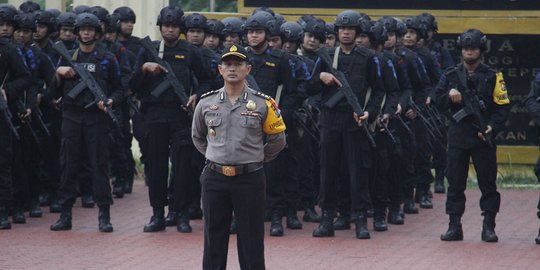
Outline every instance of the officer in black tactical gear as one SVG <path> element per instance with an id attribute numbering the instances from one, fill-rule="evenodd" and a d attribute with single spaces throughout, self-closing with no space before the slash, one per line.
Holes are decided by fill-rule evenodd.
<path id="1" fill-rule="evenodd" d="M 299 23 L 303 26 L 304 36 L 300 48 L 299 54 L 305 56 L 309 58 L 314 62 L 318 59 L 317 51 L 324 45 L 326 38 L 326 34 L 325 25 L 324 21 L 316 18 L 308 19 L 302 20 L 304 21 L 299 20 Z M 305 17 L 304 15 L 301 19 Z"/>
<path id="2" fill-rule="evenodd" d="M 208 27 L 206 23 L 208 19 L 204 15 L 197 13 L 193 13 L 186 16 L 185 15 L 184 24 L 186 40 L 195 46 L 200 47 L 203 45 L 207 28 Z"/>
<path id="3" fill-rule="evenodd" d="M 207 21 L 207 31 L 203 45 L 205 47 L 212 50 L 217 53 L 221 51 L 224 38 L 223 32 L 224 28 L 224 24 L 220 21 L 216 19 L 211 19 Z"/>
<path id="4" fill-rule="evenodd" d="M 265 11 L 258 11 L 246 20 L 244 31 L 249 47 L 247 51 L 252 64 L 252 68 L 251 72 L 261 92 L 274 98 L 279 105 L 287 126 L 292 121 L 293 110 L 298 106 L 299 102 L 302 98 L 294 77 L 291 58 L 287 53 L 279 49 L 269 47 L 270 30 L 274 27 L 275 30 L 275 21 L 272 15 Z M 271 217 L 271 221 L 270 236 L 282 236 L 283 232 L 282 217 L 285 213 L 286 208 L 284 196 L 284 189 L 286 182 L 294 183 L 295 180 L 289 178 L 295 177 L 293 170 L 295 165 L 294 160 L 289 159 L 290 155 L 286 149 L 273 161 L 265 165 L 267 180 L 267 202 Z M 294 216 L 287 225 L 292 228 L 298 229 L 302 226 L 296 217 L 296 211 L 294 211 Z"/>
<path id="5" fill-rule="evenodd" d="M 325 26 L 326 32 L 326 36 L 325 40 L 324 47 L 329 48 L 334 48 L 338 45 L 339 41 L 337 39 L 335 32 L 335 27 L 333 23 L 326 23 Z"/>
<path id="6" fill-rule="evenodd" d="M 77 46 L 76 41 L 77 38 L 73 31 L 74 31 L 74 25 L 77 14 L 70 12 L 66 12 L 59 15 L 57 19 L 57 25 L 59 29 L 59 40 L 61 40 L 68 49 L 73 49 Z"/>
<path id="7" fill-rule="evenodd" d="M 528 111 L 530 115 L 535 121 L 537 126 L 540 126 L 540 74 L 537 74 L 535 78 L 532 83 L 532 88 L 525 102 Z M 539 182 L 540 182 L 540 157 L 539 157 L 534 168 L 534 172 Z M 540 198 L 539 200 L 537 210 L 537 216 L 540 220 Z M 539 233 L 535 240 L 536 244 L 540 244 L 540 228 Z"/>
<path id="8" fill-rule="evenodd" d="M 457 44 L 461 52 L 462 62 L 454 67 L 447 69 L 441 78 L 436 88 L 436 103 L 443 112 L 449 111 L 452 116 L 448 129 L 448 159 L 446 175 L 449 182 L 446 205 L 446 212 L 450 218 L 449 228 L 445 234 L 441 235 L 441 241 L 454 241 L 463 240 L 463 233 L 461 223 L 461 217 L 465 210 L 465 193 L 469 163 L 471 157 L 477 173 L 478 182 L 482 195 L 480 199 L 480 208 L 484 217 L 481 239 L 486 242 L 497 242 L 498 238 L 495 232 L 495 218 L 500 206 L 500 197 L 496 184 L 497 173 L 496 146 L 492 135 L 503 128 L 510 108 L 508 96 L 502 73 L 497 71 L 482 63 L 482 54 L 487 50 L 487 38 L 482 32 L 476 29 L 468 29 L 458 37 Z"/>
<path id="9" fill-rule="evenodd" d="M 149 223 L 144 226 L 144 232 L 157 232 L 165 229 L 164 207 L 168 204 L 167 195 L 167 190 L 169 158 L 172 164 L 171 177 L 174 177 L 174 197 L 175 209 L 178 215 L 177 231 L 185 233 L 191 232 L 188 213 L 189 195 L 189 188 L 192 178 L 190 174 L 193 149 L 190 138 L 190 120 L 188 112 L 195 104 L 196 99 L 204 92 L 209 91 L 209 79 L 204 68 L 201 54 L 199 49 L 185 41 L 180 39 L 183 11 L 177 7 L 169 6 L 162 9 L 157 21 L 163 38 L 161 42 L 154 42 L 155 49 L 153 53 L 162 52 L 157 56 L 168 62 L 172 70 L 168 70 L 164 67 L 154 62 L 149 51 L 139 54 L 130 85 L 142 103 L 141 110 L 148 126 L 146 138 L 147 149 L 149 158 L 147 162 L 150 203 L 153 209 L 153 215 Z M 166 79 L 165 72 L 173 72 L 181 85 L 176 88 L 169 86 L 160 94 L 155 92 Z M 196 78 L 199 84 L 198 92 L 194 93 L 189 92 L 192 88 L 192 77 Z M 179 100 L 182 95 L 189 96 L 189 102 Z"/>
<path id="10" fill-rule="evenodd" d="M 223 33 L 224 37 L 223 47 L 224 46 L 241 45 L 242 43 L 242 39 L 243 33 L 242 26 L 243 22 L 239 18 L 233 17 L 228 17 L 221 20 L 224 25 Z"/>
<path id="11" fill-rule="evenodd" d="M 312 79 L 317 83 L 312 87 L 306 88 L 313 94 L 322 93 L 321 100 L 322 104 L 320 123 L 321 131 L 321 178 L 320 203 L 323 210 L 322 220 L 319 226 L 313 233 L 313 237 L 325 237 L 334 236 L 334 230 L 333 226 L 334 212 L 338 204 L 336 181 L 346 181 L 350 184 L 351 212 L 351 217 L 356 226 L 356 237 L 360 239 L 369 239 L 370 235 L 367 226 L 366 212 L 369 205 L 369 169 L 372 165 L 371 148 L 366 132 L 360 126 L 365 125 L 379 113 L 384 90 L 379 77 L 380 69 L 379 65 L 375 62 L 373 53 L 365 48 L 355 46 L 355 38 L 360 32 L 361 15 L 355 11 L 347 10 L 338 14 L 335 23 L 335 31 L 341 44 L 335 49 L 329 49 L 325 53 L 330 53 L 330 59 L 335 58 L 334 63 L 321 63 L 319 67 L 321 71 L 316 73 Z M 329 103 L 335 95 L 343 90 L 338 90 L 343 84 L 331 72 L 332 66 L 328 65 L 333 65 L 338 70 L 343 72 L 360 104 L 366 104 L 366 109 L 363 115 L 357 115 L 352 109 L 346 98 L 340 98 L 335 105 Z M 338 177 L 342 163 L 348 172 L 348 178 Z M 368 97 L 368 88 L 372 89 Z"/>
<path id="12" fill-rule="evenodd" d="M 24 91 L 30 87 L 32 81 L 28 70 L 25 64 L 21 50 L 12 44 L 10 38 L 12 37 L 14 30 L 18 28 L 17 16 L 17 11 L 12 5 L 0 5 L 0 59 L 2 63 L 0 70 L 0 139 L 0 230 L 11 229 L 11 224 L 8 218 L 8 209 L 13 206 L 13 177 L 12 173 L 13 151 L 13 143 L 16 139 L 14 135 L 16 131 L 11 122 L 11 113 L 10 109 L 14 108 L 14 104 L 22 99 L 24 95 Z"/>
<path id="13" fill-rule="evenodd" d="M 98 83 L 102 92 L 109 100 L 96 101 L 95 93 L 89 89 L 87 84 L 78 95 L 69 94 L 83 82 L 72 66 L 68 66 L 68 60 L 62 58 L 55 77 L 57 86 L 46 100 L 62 97 L 63 103 L 62 139 L 63 145 L 61 152 L 62 176 L 59 191 L 59 200 L 62 207 L 60 218 L 50 229 L 54 231 L 71 230 L 72 226 L 72 208 L 76 198 L 76 179 L 83 162 L 89 162 L 94 196 L 99 208 L 99 232 L 112 232 L 113 228 L 110 222 L 110 207 L 112 203 L 111 190 L 108 177 L 109 141 L 108 133 L 111 125 L 111 120 L 105 112 L 112 109 L 113 104 L 119 104 L 123 97 L 119 66 L 117 60 L 111 53 L 97 45 L 97 42 L 102 30 L 99 20 L 95 15 L 88 13 L 82 13 L 77 16 L 75 24 L 75 32 L 78 36 L 79 46 L 75 51 L 71 51 L 73 62 L 83 65 Z"/>

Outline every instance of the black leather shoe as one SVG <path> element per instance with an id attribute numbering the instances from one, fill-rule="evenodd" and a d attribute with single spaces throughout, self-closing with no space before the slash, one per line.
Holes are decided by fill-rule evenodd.
<path id="1" fill-rule="evenodd" d="M 149 223 L 144 226 L 143 231 L 144 232 L 153 232 L 164 231 L 166 227 L 165 221 L 164 217 L 156 217 L 152 216 Z"/>
<path id="2" fill-rule="evenodd" d="M 370 236 L 367 225 L 367 217 L 361 215 L 361 216 L 354 218 L 355 228 L 356 238 L 359 239 L 370 239 Z"/>
<path id="3" fill-rule="evenodd" d="M 296 209 L 292 208 L 293 209 L 288 209 L 287 214 L 286 223 L 286 227 L 293 230 L 302 229 L 303 227 L 303 225 L 298 218 L 297 214 Z"/>
<path id="4" fill-rule="evenodd" d="M 190 207 L 188 211 L 189 211 L 189 219 L 192 220 L 201 220 L 203 218 L 203 214 L 201 208 L 199 207 Z"/>
<path id="5" fill-rule="evenodd" d="M 420 197 L 420 204 L 419 202 L 420 208 L 427 209 L 432 209 L 433 207 L 432 201 L 428 194 L 426 193 Z"/>
<path id="6" fill-rule="evenodd" d="M 104 206 L 99 206 L 99 210 L 98 219 L 99 224 L 98 227 L 100 232 L 113 232 L 113 227 L 110 221 L 110 205 L 102 205 Z"/>
<path id="7" fill-rule="evenodd" d="M 284 235 L 283 231 L 284 231 L 282 223 L 282 215 L 281 211 L 273 210 L 271 216 L 271 221 L 270 232 L 270 236 L 282 236 Z"/>
<path id="8" fill-rule="evenodd" d="M 26 219 L 23 210 L 19 208 L 15 208 L 14 210 L 13 208 L 12 218 L 12 222 L 15 224 L 24 224 L 26 223 Z"/>
<path id="9" fill-rule="evenodd" d="M 192 228 L 189 223 L 189 213 L 186 211 L 187 212 L 178 214 L 178 220 L 177 227 L 177 231 L 183 233 L 190 233 L 192 232 Z"/>
<path id="10" fill-rule="evenodd" d="M 376 216 L 378 217 L 374 217 L 373 226 L 375 231 L 379 231 L 379 232 L 383 231 L 387 231 L 388 230 L 388 226 L 387 224 L 384 216 Z"/>
<path id="11" fill-rule="evenodd" d="M 318 227 L 314 230 L 312 236 L 315 237 L 333 237 L 335 234 L 333 223 L 334 215 L 334 211 L 332 210 L 325 210 L 323 209 L 322 215 L 321 222 Z"/>
<path id="12" fill-rule="evenodd" d="M 51 202 L 51 194 L 49 193 L 44 193 L 40 195 L 38 201 L 39 199 L 40 206 L 49 206 Z"/>
<path id="13" fill-rule="evenodd" d="M 404 213 L 411 214 L 418 214 L 418 209 L 413 201 L 406 201 L 405 203 L 404 201 L 403 211 Z"/>
<path id="14" fill-rule="evenodd" d="M 43 216 L 43 212 L 40 206 L 40 203 L 38 202 L 33 202 L 29 211 L 29 217 L 34 217 L 32 218 L 41 217 Z"/>
<path id="15" fill-rule="evenodd" d="M 404 219 L 400 212 L 398 211 L 390 210 L 388 214 L 387 222 L 391 224 L 398 225 L 403 225 L 404 223 Z"/>
<path id="16" fill-rule="evenodd" d="M 321 216 L 319 216 L 313 207 L 309 207 L 307 208 L 306 208 L 303 216 L 303 220 L 304 222 L 308 222 L 319 223 L 321 220 Z"/>
<path id="17" fill-rule="evenodd" d="M 230 226 L 230 232 L 228 233 L 233 234 L 237 234 L 237 223 L 235 218 L 233 216 Z"/>
<path id="18" fill-rule="evenodd" d="M 117 184 L 115 184 L 113 188 L 112 194 L 117 198 L 123 198 L 124 196 L 124 189 L 123 185 Z"/>
<path id="19" fill-rule="evenodd" d="M 9 222 L 7 210 L 5 207 L 0 207 L 0 230 L 4 230 L 11 229 L 11 223 Z"/>
<path id="20" fill-rule="evenodd" d="M 176 226 L 178 222 L 178 216 L 176 212 L 176 211 L 170 209 L 168 212 L 166 219 L 166 226 L 170 227 L 171 226 Z"/>
<path id="21" fill-rule="evenodd" d="M 484 216 L 482 231 L 481 236 L 482 241 L 487 242 L 498 242 L 498 237 L 495 232 L 495 228 L 496 224 L 495 223 L 495 214 L 486 212 L 483 214 Z"/>
<path id="22" fill-rule="evenodd" d="M 82 195 L 81 198 L 81 203 L 83 208 L 93 208 L 95 206 L 95 202 L 92 195 Z"/>
<path id="23" fill-rule="evenodd" d="M 72 213 L 71 208 L 62 208 L 62 212 L 58 221 L 52 225 L 51 224 L 50 230 L 55 231 L 62 231 L 71 230 L 72 228 Z"/>
<path id="24" fill-rule="evenodd" d="M 463 240 L 463 232 L 461 223 L 460 219 L 461 217 L 457 215 L 450 215 L 450 218 L 449 227 L 446 233 L 442 235 L 441 235 L 440 239 L 443 241 L 459 241 Z"/>
<path id="25" fill-rule="evenodd" d="M 350 215 L 348 214 L 344 214 L 339 216 L 338 216 L 336 220 L 333 224 L 333 229 L 336 230 L 347 230 L 351 229 L 350 220 Z"/>

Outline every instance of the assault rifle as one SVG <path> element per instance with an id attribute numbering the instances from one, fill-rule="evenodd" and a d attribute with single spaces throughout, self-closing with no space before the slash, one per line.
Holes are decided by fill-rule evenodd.
<path id="1" fill-rule="evenodd" d="M 108 99 L 109 100 L 95 79 L 90 73 L 85 66 L 79 63 L 74 62 L 67 49 L 64 44 L 60 40 L 53 45 L 53 49 L 58 52 L 60 56 L 64 58 L 68 63 L 76 72 L 79 75 L 80 79 L 79 83 L 71 90 L 66 95 L 74 100 L 84 89 L 89 89 L 94 96 L 95 100 L 89 104 L 85 106 L 85 110 L 86 109 L 98 103 L 99 102 L 103 102 L 103 104 L 106 108 L 106 112 L 108 115 L 117 126 L 120 127 L 120 123 L 117 117 L 112 108 L 112 105 L 108 103 Z"/>
<path id="2" fill-rule="evenodd" d="M 332 61 L 330 57 L 325 49 L 320 49 L 318 52 L 319 57 L 330 70 L 330 73 L 333 75 L 341 82 L 342 86 L 338 88 L 337 96 L 341 91 L 346 99 L 348 103 L 352 108 L 355 113 L 360 117 L 364 115 L 364 111 L 361 106 L 356 95 L 355 95 L 344 74 L 340 71 L 332 67 Z M 367 123 L 363 123 L 362 126 L 371 146 L 376 148 L 376 143 L 369 130 Z"/>
<path id="3" fill-rule="evenodd" d="M 12 115 L 9 109 L 7 101 L 1 93 L 0 94 L 0 111 L 1 111 L 4 118 L 4 119 L 8 125 L 16 139 L 19 140 L 20 138 L 20 136 L 15 127 L 11 121 Z"/>

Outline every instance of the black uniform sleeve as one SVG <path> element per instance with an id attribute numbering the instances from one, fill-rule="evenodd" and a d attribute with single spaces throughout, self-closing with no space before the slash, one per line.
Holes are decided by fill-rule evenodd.
<path id="1" fill-rule="evenodd" d="M 295 78 L 295 74 L 293 70 L 292 66 L 294 66 L 293 61 L 290 55 L 285 53 L 281 56 L 280 61 L 279 80 L 278 85 L 282 84 L 283 88 L 282 93 L 280 99 L 280 107 L 284 116 L 284 117 L 288 117 L 288 111 L 292 110 L 297 103 L 300 98 L 298 93 L 297 86 Z"/>
<path id="2" fill-rule="evenodd" d="M 440 77 L 440 79 L 435 89 L 434 99 L 435 103 L 439 110 L 444 111 L 446 111 L 450 109 L 449 87 L 449 81 L 445 73 Z"/>
<path id="3" fill-rule="evenodd" d="M 142 86 L 144 81 L 147 79 L 147 75 L 143 72 L 142 67 L 147 61 L 148 63 L 148 57 L 147 53 L 144 49 L 140 49 L 138 55 L 137 55 L 135 64 L 133 68 L 133 72 L 130 81 L 129 85 L 131 90 L 139 95 L 141 95 L 143 89 L 140 87 Z"/>
<path id="4" fill-rule="evenodd" d="M 6 62 L 2 64 L 6 64 L 9 70 L 7 74 L 8 78 L 1 78 L 6 80 L 3 87 L 6 92 L 8 99 L 18 99 L 22 93 L 32 85 L 32 81 L 29 70 L 25 64 L 23 55 L 20 49 L 10 45 L 6 45 L 10 47 L 5 53 L 6 58 Z"/>
<path id="5" fill-rule="evenodd" d="M 409 101 L 412 96 L 414 92 L 411 81 L 409 75 L 408 66 L 405 59 L 400 59 L 396 66 L 396 70 L 398 81 L 400 88 L 399 103 L 403 109 L 408 105 Z"/>
<path id="6" fill-rule="evenodd" d="M 314 64 L 314 66 L 312 70 L 310 75 L 310 79 L 307 83 L 306 89 L 306 93 L 310 96 L 313 96 L 318 94 L 322 92 L 323 86 L 323 85 L 320 79 L 320 74 L 322 71 L 322 66 L 323 64 L 320 58 L 317 58 L 317 59 Z"/>
<path id="7" fill-rule="evenodd" d="M 205 67 L 204 60 L 200 50 L 196 47 L 192 45 L 191 50 L 193 54 L 193 61 L 191 64 L 191 68 L 198 82 L 198 88 L 196 91 L 197 98 L 200 98 L 202 94 L 211 91 L 211 71 Z"/>
<path id="8" fill-rule="evenodd" d="M 125 47 L 120 47 L 119 54 L 117 57 L 118 62 L 120 70 L 120 75 L 123 92 L 124 96 L 127 96 L 130 88 L 129 83 L 131 76 L 133 62 L 132 64 L 130 58 L 133 58 L 128 55 L 132 52 L 128 51 Z"/>
<path id="9" fill-rule="evenodd" d="M 532 83 L 532 88 L 525 102 L 526 107 L 530 116 L 535 120 L 536 124 L 540 126 L 540 103 L 538 99 L 540 98 L 540 74 L 537 74 L 533 82 Z"/>
<path id="10" fill-rule="evenodd" d="M 299 57 L 295 57 L 289 54 L 288 64 L 291 70 L 291 76 L 293 77 L 295 85 L 296 85 L 294 89 L 286 89 L 291 91 L 288 91 L 285 96 L 282 96 L 282 102 L 279 102 L 283 105 L 281 107 L 294 110 L 300 106 L 307 96 L 306 91 L 306 87 L 307 81 L 310 75 L 307 70 L 307 65 Z M 285 83 L 284 88 L 285 90 Z"/>
<path id="11" fill-rule="evenodd" d="M 119 104 L 123 101 L 124 97 L 124 91 L 122 86 L 121 77 L 120 67 L 118 62 L 116 58 L 113 54 L 108 52 L 106 55 L 109 60 L 108 75 L 108 81 L 110 89 L 109 92 L 110 93 L 109 98 L 112 99 L 114 104 Z"/>
<path id="12" fill-rule="evenodd" d="M 366 76 L 368 84 L 371 88 L 371 93 L 370 98 L 366 106 L 365 110 L 369 112 L 370 118 L 369 116 L 370 121 L 374 121 L 380 112 L 382 101 L 384 97 L 385 91 L 384 86 L 382 82 L 382 76 L 380 62 L 376 56 L 372 54 L 367 60 L 367 72 Z"/>

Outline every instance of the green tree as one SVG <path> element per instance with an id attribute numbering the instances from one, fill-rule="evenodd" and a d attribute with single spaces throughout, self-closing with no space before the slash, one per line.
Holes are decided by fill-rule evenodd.
<path id="1" fill-rule="evenodd" d="M 209 0 L 172 0 L 171 3 L 175 3 L 181 7 L 185 11 L 190 11 L 209 12 Z M 223 0 L 215 0 L 215 12 L 237 12 L 237 1 Z"/>

